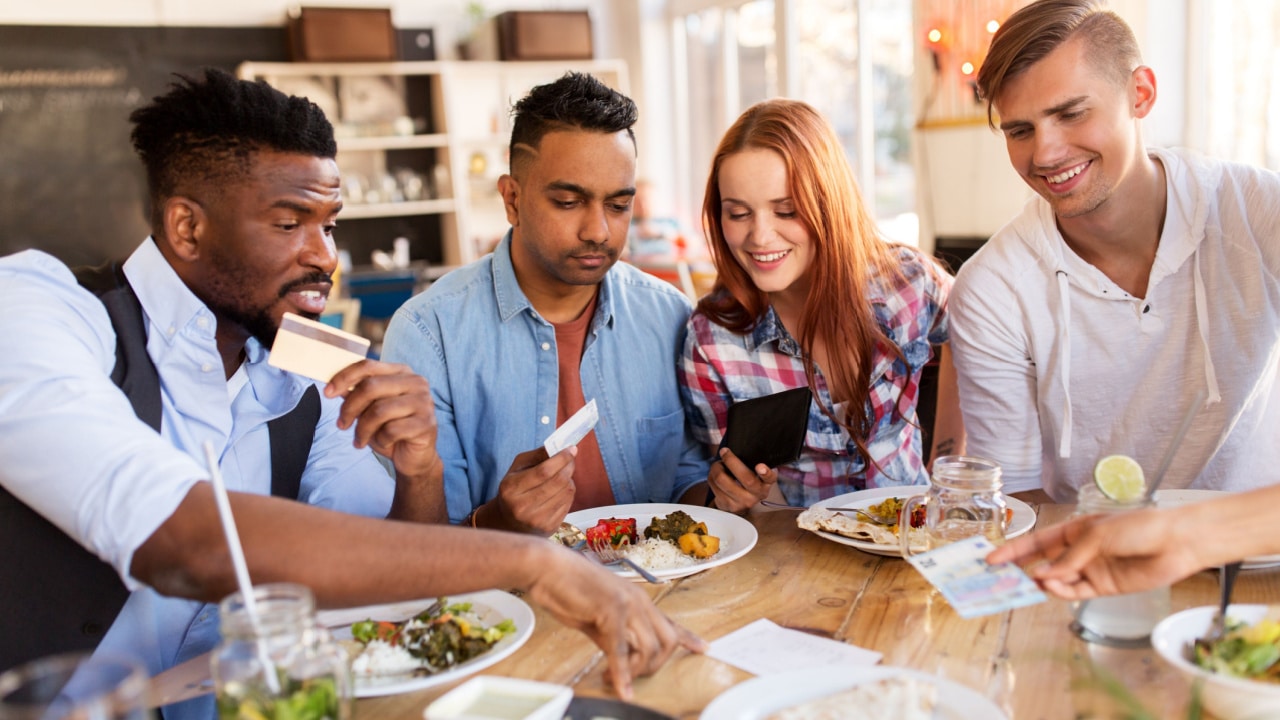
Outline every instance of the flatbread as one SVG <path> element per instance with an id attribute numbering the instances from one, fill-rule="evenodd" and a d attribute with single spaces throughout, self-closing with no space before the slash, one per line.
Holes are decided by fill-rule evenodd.
<path id="1" fill-rule="evenodd" d="M 765 720 L 931 720 L 936 702 L 937 687 L 932 683 L 914 678 L 898 676 L 861 684 L 854 687 L 779 711 L 768 716 Z"/>
<path id="2" fill-rule="evenodd" d="M 891 528 L 856 520 L 849 516 L 819 507 L 811 507 L 800 514 L 796 520 L 800 529 L 825 531 L 858 540 L 880 544 L 898 544 L 898 538 Z"/>
<path id="3" fill-rule="evenodd" d="M 889 546 L 899 546 L 899 539 L 893 528 L 856 520 L 850 516 L 818 507 L 810 507 L 797 517 L 797 525 L 802 529 L 813 531 L 823 531 L 860 541 Z M 913 550 L 923 550 L 927 545 L 927 540 L 921 528 L 911 528 L 909 536 Z"/>

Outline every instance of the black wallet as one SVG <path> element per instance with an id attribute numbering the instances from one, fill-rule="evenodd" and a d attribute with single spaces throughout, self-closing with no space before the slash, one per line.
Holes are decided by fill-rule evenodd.
<path id="1" fill-rule="evenodd" d="M 772 468 L 792 462 L 798 458 L 803 448 L 812 394 L 807 386 L 737 402 L 729 407 L 725 434 L 720 446 L 728 448 L 750 468 L 762 463 Z"/>

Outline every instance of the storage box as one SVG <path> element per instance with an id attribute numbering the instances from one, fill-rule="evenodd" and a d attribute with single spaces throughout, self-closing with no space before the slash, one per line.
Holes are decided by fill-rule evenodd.
<path id="1" fill-rule="evenodd" d="M 576 60 L 593 58 L 591 24 L 588 12 L 584 11 L 508 11 L 497 16 L 498 31 L 501 60 Z"/>
<path id="2" fill-rule="evenodd" d="M 329 62 L 391 61 L 397 59 L 397 38 L 392 22 L 390 8 L 354 8 L 302 7 L 290 11 L 287 26 L 290 58 L 294 61 Z"/>

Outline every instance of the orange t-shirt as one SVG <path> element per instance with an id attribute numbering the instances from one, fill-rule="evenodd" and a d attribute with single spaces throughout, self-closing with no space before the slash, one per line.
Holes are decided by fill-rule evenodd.
<path id="1" fill-rule="evenodd" d="M 597 292 L 578 319 L 562 324 L 554 324 L 557 347 L 559 380 L 558 385 L 557 428 L 586 404 L 581 384 L 580 365 L 587 335 L 596 307 Z M 576 490 L 571 511 L 614 504 L 615 500 L 600 451 L 594 428 L 577 444 L 578 452 L 575 461 L 574 479 Z"/>

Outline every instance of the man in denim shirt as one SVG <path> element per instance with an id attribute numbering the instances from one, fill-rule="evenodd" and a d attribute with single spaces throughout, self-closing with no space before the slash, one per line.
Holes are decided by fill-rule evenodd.
<path id="1" fill-rule="evenodd" d="M 616 260 L 626 241 L 635 187 L 635 103 L 589 76 L 570 73 L 553 83 L 537 87 L 516 105 L 510 149 L 511 172 L 498 180 L 511 230 L 491 255 L 451 273 L 398 309 L 385 336 L 384 359 L 410 365 L 430 382 L 439 428 L 437 447 L 445 465 L 445 494 L 452 521 L 550 535 L 570 510 L 621 503 L 678 501 L 689 494 L 701 499 L 708 467 L 705 454 L 686 429 L 674 369 L 691 303 L 672 287 Z M 600 422 L 579 444 L 548 458 L 541 446 L 559 424 L 593 398 L 598 407 Z"/>

